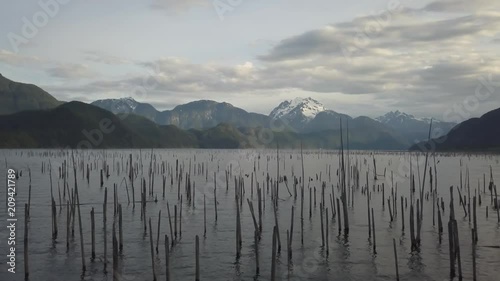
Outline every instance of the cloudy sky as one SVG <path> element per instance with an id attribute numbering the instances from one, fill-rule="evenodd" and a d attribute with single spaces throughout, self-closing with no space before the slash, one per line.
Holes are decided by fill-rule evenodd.
<path id="1" fill-rule="evenodd" d="M 86 102 L 106 98 L 134 97 L 138 101 L 151 103 L 159 109 L 169 109 L 179 104 L 200 99 L 226 101 L 247 110 L 267 114 L 283 100 L 298 97 L 313 97 L 330 109 L 355 116 L 364 115 L 373 117 L 398 109 L 415 115 L 447 119 L 442 115 L 451 113 L 464 118 L 476 116 L 500 106 L 500 0 L 318 0 L 117 0 L 95 1 L 71 0 L 4 1 L 0 13 L 0 73 L 13 80 L 37 84 L 61 100 L 78 100 Z"/>

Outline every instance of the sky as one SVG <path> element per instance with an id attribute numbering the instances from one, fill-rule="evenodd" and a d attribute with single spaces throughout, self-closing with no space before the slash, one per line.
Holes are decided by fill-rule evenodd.
<path id="1" fill-rule="evenodd" d="M 160 110 L 170 109 L 180 104 L 202 99 L 228 102 L 249 111 L 267 114 L 282 101 L 299 97 L 311 97 L 323 103 L 327 109 L 356 116 L 364 115 L 375 117 L 397 109 L 420 117 L 432 117 L 447 121 L 461 121 L 500 107 L 500 0 L 311 0 L 105 0 L 59 0 L 15 1 L 1 0 L 0 19 L 0 73 L 9 79 L 38 85 L 60 100 L 91 102 L 99 99 L 132 97 L 138 101 L 150 103 Z"/>

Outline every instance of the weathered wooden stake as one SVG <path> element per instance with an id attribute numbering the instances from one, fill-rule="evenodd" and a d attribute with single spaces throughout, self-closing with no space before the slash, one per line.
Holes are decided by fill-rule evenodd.
<path id="1" fill-rule="evenodd" d="M 199 237 L 200 236 L 196 235 L 196 240 L 195 245 L 196 249 L 196 274 L 195 281 L 200 281 L 200 270 L 199 253 Z"/>
<path id="2" fill-rule="evenodd" d="M 103 216 L 104 238 L 104 272 L 106 272 L 107 264 L 107 188 L 106 186 L 105 190 L 103 208 Z"/>
<path id="3" fill-rule="evenodd" d="M 80 205 L 78 189 L 76 185 L 76 166 L 74 167 L 75 171 L 75 190 L 78 209 L 79 229 L 81 250 L 82 264 L 82 271 L 84 272 L 86 271 L 85 254 L 84 247 L 83 232 L 81 214 L 80 209 Z"/>
<path id="4" fill-rule="evenodd" d="M 372 207 L 371 211 L 372 221 L 372 226 L 373 230 L 372 228 L 373 236 L 373 250 L 374 254 L 377 254 L 376 249 L 376 236 L 375 229 L 374 212 Z"/>
<path id="5" fill-rule="evenodd" d="M 155 264 L 154 257 L 154 250 L 152 234 L 151 218 L 149 218 L 149 231 L 150 243 L 151 257 L 152 265 L 153 277 L 153 281 L 154 281 L 158 280 L 156 278 Z"/>
<path id="6" fill-rule="evenodd" d="M 91 259 L 92 261 L 95 260 L 95 216 L 94 209 L 92 206 L 91 213 L 91 242 L 92 246 L 91 255 Z M 69 234 L 69 231 L 68 232 Z"/>
<path id="7" fill-rule="evenodd" d="M 275 281 L 276 271 L 276 264 L 277 246 L 277 226 L 274 226 L 273 230 L 272 247 L 272 251 L 271 270 L 271 281 Z"/>
<path id="8" fill-rule="evenodd" d="M 477 280 L 476 265 L 476 245 L 477 241 L 475 235 L 476 235 L 475 230 L 476 229 L 471 229 L 472 239 L 472 253 L 473 271 L 473 279 L 474 281 Z"/>
<path id="9" fill-rule="evenodd" d="M 169 255 L 170 257 L 169 249 L 170 245 L 169 244 L 169 239 L 167 235 L 165 235 L 165 254 L 166 272 L 166 281 L 170 281 L 171 280 L 170 265 L 170 260 Z"/>
<path id="10" fill-rule="evenodd" d="M 28 205 L 29 204 L 25 203 L 25 209 L 24 230 L 24 262 L 25 280 L 29 280 L 29 231 L 28 224 L 29 216 L 29 212 Z"/>
<path id="11" fill-rule="evenodd" d="M 256 265 L 256 275 L 258 276 L 260 272 L 259 257 L 258 242 L 259 238 L 258 238 L 260 234 L 259 235 L 259 231 L 256 230 L 254 236 L 255 251 Z"/>
<path id="12" fill-rule="evenodd" d="M 204 193 L 204 238 L 206 238 L 206 231 L 207 233 L 206 229 L 207 231 L 206 224 L 206 196 Z"/>
<path id="13" fill-rule="evenodd" d="M 393 245 L 394 251 L 395 263 L 396 273 L 396 277 L 398 281 L 400 280 L 399 277 L 398 259 L 397 256 L 396 241 L 393 237 Z"/>
<path id="14" fill-rule="evenodd" d="M 157 235 L 156 252 L 158 256 L 159 252 L 159 242 L 160 234 L 161 230 L 160 232 L 161 220 L 161 210 L 159 210 L 158 219 Z"/>

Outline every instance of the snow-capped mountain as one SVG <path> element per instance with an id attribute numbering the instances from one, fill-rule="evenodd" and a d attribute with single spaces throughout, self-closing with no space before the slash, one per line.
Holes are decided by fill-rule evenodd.
<path id="1" fill-rule="evenodd" d="M 420 121 L 424 121 L 424 120 L 423 118 L 419 119 L 414 117 L 416 116 L 409 114 L 405 113 L 398 110 L 394 111 L 392 111 L 376 118 L 374 119 L 384 124 L 392 124 L 396 125 L 403 124 L 406 122 Z M 426 118 L 425 118 L 425 122 L 430 122 L 430 119 Z"/>
<path id="2" fill-rule="evenodd" d="M 127 113 L 132 112 L 136 109 L 139 104 L 139 103 L 132 98 L 130 97 L 126 97 L 128 98 L 110 99 L 106 99 L 94 101 L 92 104 L 101 107 L 105 107 L 105 109 L 109 110 L 114 113 Z"/>
<path id="3" fill-rule="evenodd" d="M 147 103 L 141 103 L 137 101 L 130 97 L 114 99 L 108 99 L 98 100 L 91 103 L 91 104 L 102 108 L 112 112 L 116 114 L 123 113 L 131 113 L 143 116 L 149 119 L 153 120 L 158 112 L 154 107 Z"/>
<path id="4" fill-rule="evenodd" d="M 428 135 L 429 125 L 432 118 L 418 118 L 413 115 L 409 114 L 396 110 L 374 119 L 381 123 L 398 131 L 412 141 L 426 139 Z M 457 123 L 445 122 L 439 120 L 433 119 L 433 134 L 437 134 L 432 137 L 436 137 L 447 134 Z"/>
<path id="5" fill-rule="evenodd" d="M 291 100 L 284 101 L 278 105 L 278 107 L 274 108 L 270 114 L 270 117 L 275 119 L 293 117 L 296 115 L 301 114 L 305 118 L 309 120 L 313 119 L 318 113 L 324 111 L 325 107 L 319 102 L 311 98 L 298 98 Z"/>
<path id="6" fill-rule="evenodd" d="M 305 125 L 315 118 L 317 114 L 326 110 L 324 106 L 319 102 L 309 97 L 310 98 L 296 98 L 292 100 L 284 101 L 271 111 L 269 117 L 273 119 L 280 120 L 287 123 L 291 127 L 299 131 L 303 129 Z"/>

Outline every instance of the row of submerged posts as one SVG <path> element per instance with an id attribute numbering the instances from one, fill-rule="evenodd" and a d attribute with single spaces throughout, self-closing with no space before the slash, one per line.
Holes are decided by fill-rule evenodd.
<path id="1" fill-rule="evenodd" d="M 398 185 L 393 183 L 390 192 L 386 192 L 386 183 L 378 184 L 375 179 L 388 176 L 376 172 L 376 160 L 374 155 L 372 170 L 365 158 L 364 165 L 357 155 L 353 155 L 342 143 L 338 158 L 337 182 L 332 181 L 331 164 L 324 168 L 329 180 L 322 180 L 322 173 L 314 175 L 321 185 L 318 189 L 310 184 L 315 178 L 306 177 L 302 147 L 300 152 L 301 170 L 297 176 L 292 169 L 291 184 L 286 175 L 280 175 L 280 163 L 286 164 L 286 158 L 276 149 L 276 178 L 268 173 L 260 181 L 256 171 L 260 171 L 260 160 L 248 176 L 241 171 L 234 174 L 232 168 L 224 170 L 224 177 L 214 177 L 214 195 L 213 209 L 215 223 L 218 217 L 217 187 L 226 187 L 226 192 L 234 189 L 235 213 L 235 256 L 239 261 L 243 242 L 241 214 L 246 204 L 252 217 L 255 249 L 255 274 L 260 277 L 260 264 L 262 256 L 259 252 L 259 243 L 263 238 L 263 215 L 267 203 L 274 216 L 274 225 L 269 226 L 272 230 L 272 248 L 270 280 L 276 280 L 276 261 L 284 244 L 286 248 L 288 265 L 293 261 L 294 230 L 297 210 L 300 221 L 300 243 L 304 245 L 304 228 L 305 212 L 309 206 L 309 219 L 313 214 L 312 209 L 319 205 L 321 245 L 328 257 L 330 249 L 329 241 L 331 226 L 336 223 L 339 235 L 349 238 L 349 208 L 354 208 L 355 192 L 366 196 L 368 238 L 376 255 L 377 251 L 375 216 L 373 207 L 374 193 L 380 194 L 382 209 L 388 211 L 391 223 L 401 218 L 401 234 L 405 235 L 405 211 L 408 218 L 412 251 L 420 251 L 423 220 L 423 201 L 432 201 L 432 226 L 438 225 L 438 240 L 442 242 L 445 207 L 443 197 L 439 197 L 437 165 L 435 154 L 432 166 L 427 153 L 423 173 L 411 166 L 410 171 L 409 198 L 398 195 Z M 210 171 L 208 162 L 190 162 L 188 167 L 177 159 L 174 164 L 167 161 L 158 162 L 155 153 L 151 151 L 148 173 L 144 173 L 143 157 L 135 158 L 130 153 L 125 163 L 123 155 L 118 160 L 112 159 L 111 170 L 119 176 L 123 174 L 122 182 L 113 185 L 113 212 L 111 232 L 112 273 L 115 281 L 119 279 L 121 269 L 120 265 L 123 248 L 123 209 L 118 194 L 125 189 L 129 208 L 140 208 L 144 233 L 150 243 L 153 280 L 157 280 L 158 273 L 155 267 L 155 259 L 160 258 L 160 246 L 162 210 L 159 210 L 156 234 L 151 217 L 146 211 L 146 205 L 158 200 L 159 191 L 155 189 L 154 179 L 156 174 L 161 174 L 161 192 L 163 200 L 167 200 L 165 190 L 169 181 L 171 190 L 177 190 L 177 204 L 173 206 L 173 213 L 168 200 L 166 206 L 169 231 L 162 236 L 165 255 L 165 275 L 167 280 L 172 280 L 171 255 L 172 249 L 182 236 L 182 209 L 185 204 L 191 208 L 196 208 L 196 184 L 192 179 L 192 175 L 204 176 L 206 181 L 214 171 Z M 87 270 L 83 232 L 83 224 L 77 177 L 78 169 L 88 182 L 91 174 L 98 173 L 104 196 L 102 207 L 102 221 L 104 235 L 103 248 L 103 271 L 108 272 L 108 188 L 104 185 L 109 183 L 110 169 L 107 157 L 102 160 L 85 164 L 86 153 L 71 152 L 59 168 L 57 196 L 53 190 L 52 165 L 50 161 L 42 163 L 42 175 L 48 170 L 51 194 L 52 240 L 56 242 L 60 238 L 56 211 L 66 208 L 66 252 L 75 237 L 75 223 L 77 219 L 83 273 Z M 476 280 L 475 247 L 480 239 L 477 223 L 477 207 L 482 205 L 482 195 L 486 196 L 486 185 L 490 193 L 491 208 L 495 210 L 500 224 L 497 189 L 494 183 L 491 167 L 489 183 L 483 176 L 483 191 L 479 185 L 471 196 L 469 170 L 465 168 L 465 180 L 460 168 L 460 186 L 450 188 L 448 232 L 450 268 L 450 276 L 462 278 L 462 267 L 459 234 L 455 216 L 454 189 L 458 190 L 460 207 L 471 223 L 474 280 Z M 300 202 L 291 207 L 290 225 L 288 229 L 280 229 L 279 216 L 280 201 L 290 197 Z M 96 263 L 96 210 L 91 206 L 90 215 L 91 243 L 90 262 Z M 200 280 L 200 259 L 199 236 L 195 235 L 195 248 L 193 252 L 195 259 L 194 280 Z M 29 279 L 29 235 L 25 230 L 25 277 Z M 203 193 L 203 238 L 207 237 L 207 212 L 206 197 Z M 29 198 L 25 208 L 27 231 L 29 227 L 31 196 L 31 170 L 29 170 L 30 178 Z M 396 241 L 393 240 L 395 267 L 395 279 L 399 279 Z M 360 183 L 362 166 L 366 167 L 366 185 Z M 245 187 L 245 177 L 250 177 L 250 189 Z M 71 168 L 73 172 L 74 184 L 69 183 Z M 141 193 L 136 201 L 136 183 Z M 230 178 L 234 179 L 234 188 L 230 188 Z M 272 156 L 267 155 L 267 164 L 273 160 Z M 309 194 L 309 204 L 306 200 L 306 189 Z M 280 240 L 286 235 L 286 244 Z M 427 179 L 430 187 L 426 192 Z M 255 192 L 257 202 L 253 201 Z M 462 196 L 462 190 L 467 194 Z"/>

